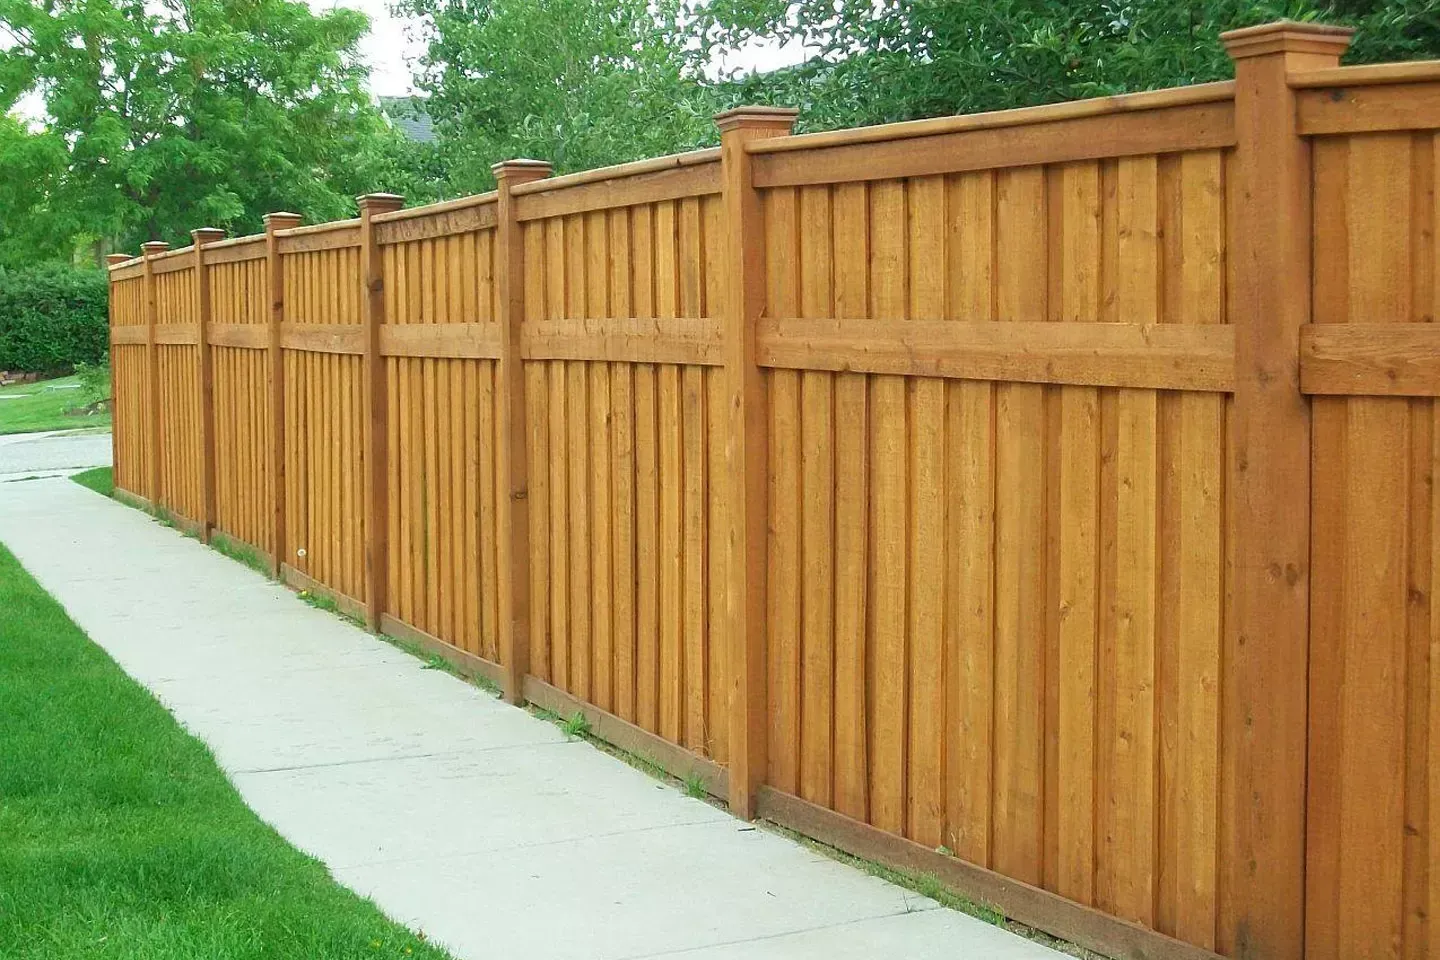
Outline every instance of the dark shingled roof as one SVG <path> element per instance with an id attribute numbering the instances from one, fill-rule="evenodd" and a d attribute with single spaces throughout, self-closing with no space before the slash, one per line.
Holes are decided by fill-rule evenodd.
<path id="1" fill-rule="evenodd" d="M 424 97 L 378 97 L 381 112 L 391 123 L 397 129 L 408 138 L 418 142 L 427 143 L 436 140 L 431 120 L 426 111 Z"/>

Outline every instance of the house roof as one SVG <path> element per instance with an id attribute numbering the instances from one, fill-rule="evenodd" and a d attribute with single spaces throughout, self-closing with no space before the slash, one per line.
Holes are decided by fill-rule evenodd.
<path id="1" fill-rule="evenodd" d="M 383 96 L 378 98 L 381 112 L 391 123 L 397 129 L 409 139 L 424 143 L 433 142 L 435 138 L 432 122 L 425 108 L 425 99 L 421 97 L 389 97 Z"/>

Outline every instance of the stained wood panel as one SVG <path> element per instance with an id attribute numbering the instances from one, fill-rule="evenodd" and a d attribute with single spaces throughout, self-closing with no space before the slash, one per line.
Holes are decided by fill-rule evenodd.
<path id="1" fill-rule="evenodd" d="M 1219 642 L 1223 620 L 1223 394 L 777 369 L 768 371 L 770 430 L 768 617 L 771 786 L 935 848 L 1201 945 L 1214 945 L 1217 920 Z M 1224 154 L 1209 151 L 765 191 L 767 317 L 858 318 L 884 331 L 915 322 L 1222 324 L 1224 316 L 1225 213 Z"/>
<path id="2" fill-rule="evenodd" d="M 1314 503 L 1306 936 L 1307 957 L 1432 956 L 1436 946 L 1431 918 L 1440 899 L 1434 821 L 1437 794 L 1434 623 L 1436 435 L 1434 401 L 1427 397 L 1314 397 Z M 1314 145 L 1314 320 L 1317 325 L 1429 323 L 1436 317 L 1436 135 L 1427 131 L 1321 137 Z"/>
<path id="3" fill-rule="evenodd" d="M 718 629 L 724 600 L 718 585 L 723 553 L 715 534 L 724 517 L 718 485 L 724 454 L 718 369 L 694 364 L 638 363 L 586 355 L 581 346 L 561 354 L 580 359 L 528 360 L 525 365 L 530 464 L 531 654 L 532 672 L 548 682 L 694 752 L 720 760 L 725 759 L 724 660 Z M 677 331 L 702 330 L 719 315 L 723 242 L 720 197 L 709 195 L 583 211 L 525 221 L 525 318 L 530 324 L 576 319 L 621 348 L 634 325 L 610 322 L 668 318 Z"/>
<path id="4" fill-rule="evenodd" d="M 213 357 L 216 477 L 216 525 L 220 530 L 263 551 L 272 551 L 274 497 L 270 429 L 269 354 L 264 350 L 212 345 Z M 207 265 L 210 275 L 211 323 L 260 328 L 270 324 L 268 267 L 263 258 Z"/>
<path id="5" fill-rule="evenodd" d="M 113 407 L 114 479 L 118 488 L 146 497 L 150 496 L 148 470 L 151 443 L 147 395 L 148 371 L 147 349 L 143 343 L 143 329 L 146 323 L 144 303 L 144 281 L 141 277 L 112 281 L 110 288 L 110 321 L 112 327 L 140 331 L 142 342 L 124 344 L 114 343 L 110 349 Z"/>
<path id="6" fill-rule="evenodd" d="M 364 603 L 364 514 L 361 503 L 364 419 L 360 357 L 289 349 L 284 352 L 286 523 L 288 555 L 282 561 L 339 594 Z M 281 259 L 286 322 L 301 326 L 325 324 L 359 325 L 359 252 L 354 246 L 283 254 Z"/>
<path id="7" fill-rule="evenodd" d="M 193 343 L 182 344 L 161 343 L 155 347 L 154 362 L 158 370 L 159 408 L 157 421 L 160 452 L 159 489 L 154 492 L 153 500 L 157 508 L 188 520 L 198 520 L 202 516 L 201 475 L 203 460 L 201 450 L 198 346 Z M 159 274 L 154 277 L 158 343 L 161 328 L 193 325 L 197 322 L 194 268 L 190 267 Z"/>
<path id="8" fill-rule="evenodd" d="M 388 435 L 389 507 L 388 612 L 399 620 L 468 653 L 499 663 L 499 582 L 495 516 L 500 483 L 496 458 L 496 365 L 493 360 L 452 357 L 391 356 L 384 359 L 389 400 Z M 493 228 L 381 245 L 386 325 L 397 327 L 476 324 L 479 331 L 497 323 L 497 297 Z"/>

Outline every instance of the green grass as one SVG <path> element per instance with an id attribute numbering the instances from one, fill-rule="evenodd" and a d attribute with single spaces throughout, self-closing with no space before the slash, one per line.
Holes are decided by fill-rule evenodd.
<path id="1" fill-rule="evenodd" d="M 226 557 L 268 577 L 270 576 L 269 565 L 264 552 L 242 541 L 218 533 L 211 536 L 209 547 Z"/>
<path id="2" fill-rule="evenodd" d="M 78 377 L 72 376 L 34 383 L 0 387 L 0 397 L 19 397 L 23 399 L 0 399 L 0 435 L 43 431 L 103 427 L 108 429 L 111 424 L 110 412 L 82 415 L 69 413 L 72 409 L 84 405 L 87 396 L 83 389 L 50 389 L 54 387 L 76 385 L 80 382 Z"/>
<path id="3" fill-rule="evenodd" d="M 704 778 L 696 772 L 691 772 L 683 778 L 683 791 L 687 797 L 700 800 L 707 800 L 709 795 Z"/>
<path id="4" fill-rule="evenodd" d="M 113 467 L 99 467 L 71 475 L 70 479 L 77 483 L 102 495 L 108 497 L 112 496 L 114 490 Z"/>
<path id="5" fill-rule="evenodd" d="M 245 806 L 202 743 L 186 734 L 166 711 L 89 640 L 0 545 L 0 956 L 11 958 L 95 957 L 110 960 L 179 960 L 183 958 L 443 958 L 447 956 L 332 880 L 323 865 L 292 848 Z"/>
<path id="6" fill-rule="evenodd" d="M 577 711 L 569 718 L 560 723 L 561 728 L 567 737 L 573 739 L 585 739 L 592 733 L 589 719 L 581 712 Z"/>

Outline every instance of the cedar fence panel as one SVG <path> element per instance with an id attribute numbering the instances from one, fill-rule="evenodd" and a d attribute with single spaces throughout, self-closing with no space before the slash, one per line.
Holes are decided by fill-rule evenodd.
<path id="1" fill-rule="evenodd" d="M 1348 32 L 1277 24 L 1227 35 L 1237 81 L 992 114 L 790 137 L 790 112 L 748 107 L 720 117 L 723 147 L 557 178 L 533 160 L 497 165 L 498 193 L 406 210 L 384 195 L 363 198 L 361 219 L 306 227 L 274 214 L 267 233 L 112 264 L 116 480 L 121 492 L 259 549 L 291 584 L 332 594 L 346 610 L 502 683 L 508 699 L 588 715 L 598 735 L 702 782 L 743 816 L 764 815 L 861 854 L 933 874 L 1017 918 L 1115 956 L 1429 956 L 1440 896 L 1434 636 L 1436 401 L 1440 395 L 1435 176 L 1440 130 L 1440 66 L 1336 67 Z"/>
<path id="2" fill-rule="evenodd" d="M 1313 133 L 1314 327 L 1306 331 L 1303 389 L 1313 397 L 1315 527 L 1312 558 L 1307 945 L 1311 956 L 1331 958 L 1368 955 L 1431 956 L 1439 952 L 1432 918 L 1440 907 L 1440 754 L 1440 657 L 1436 656 L 1435 581 L 1437 562 L 1435 472 L 1440 450 L 1435 418 L 1437 338 L 1436 160 L 1440 129 L 1440 70 L 1397 67 L 1343 69 L 1305 80 L 1298 92 L 1301 129 Z"/>
<path id="3" fill-rule="evenodd" d="M 269 279 L 264 242 L 246 238 L 205 250 L 210 277 L 211 321 L 210 346 L 214 357 L 216 529 L 265 553 L 273 553 L 271 445 L 269 441 L 270 407 L 270 361 L 265 334 L 269 319 Z M 216 263 L 217 255 L 234 258 Z"/>

